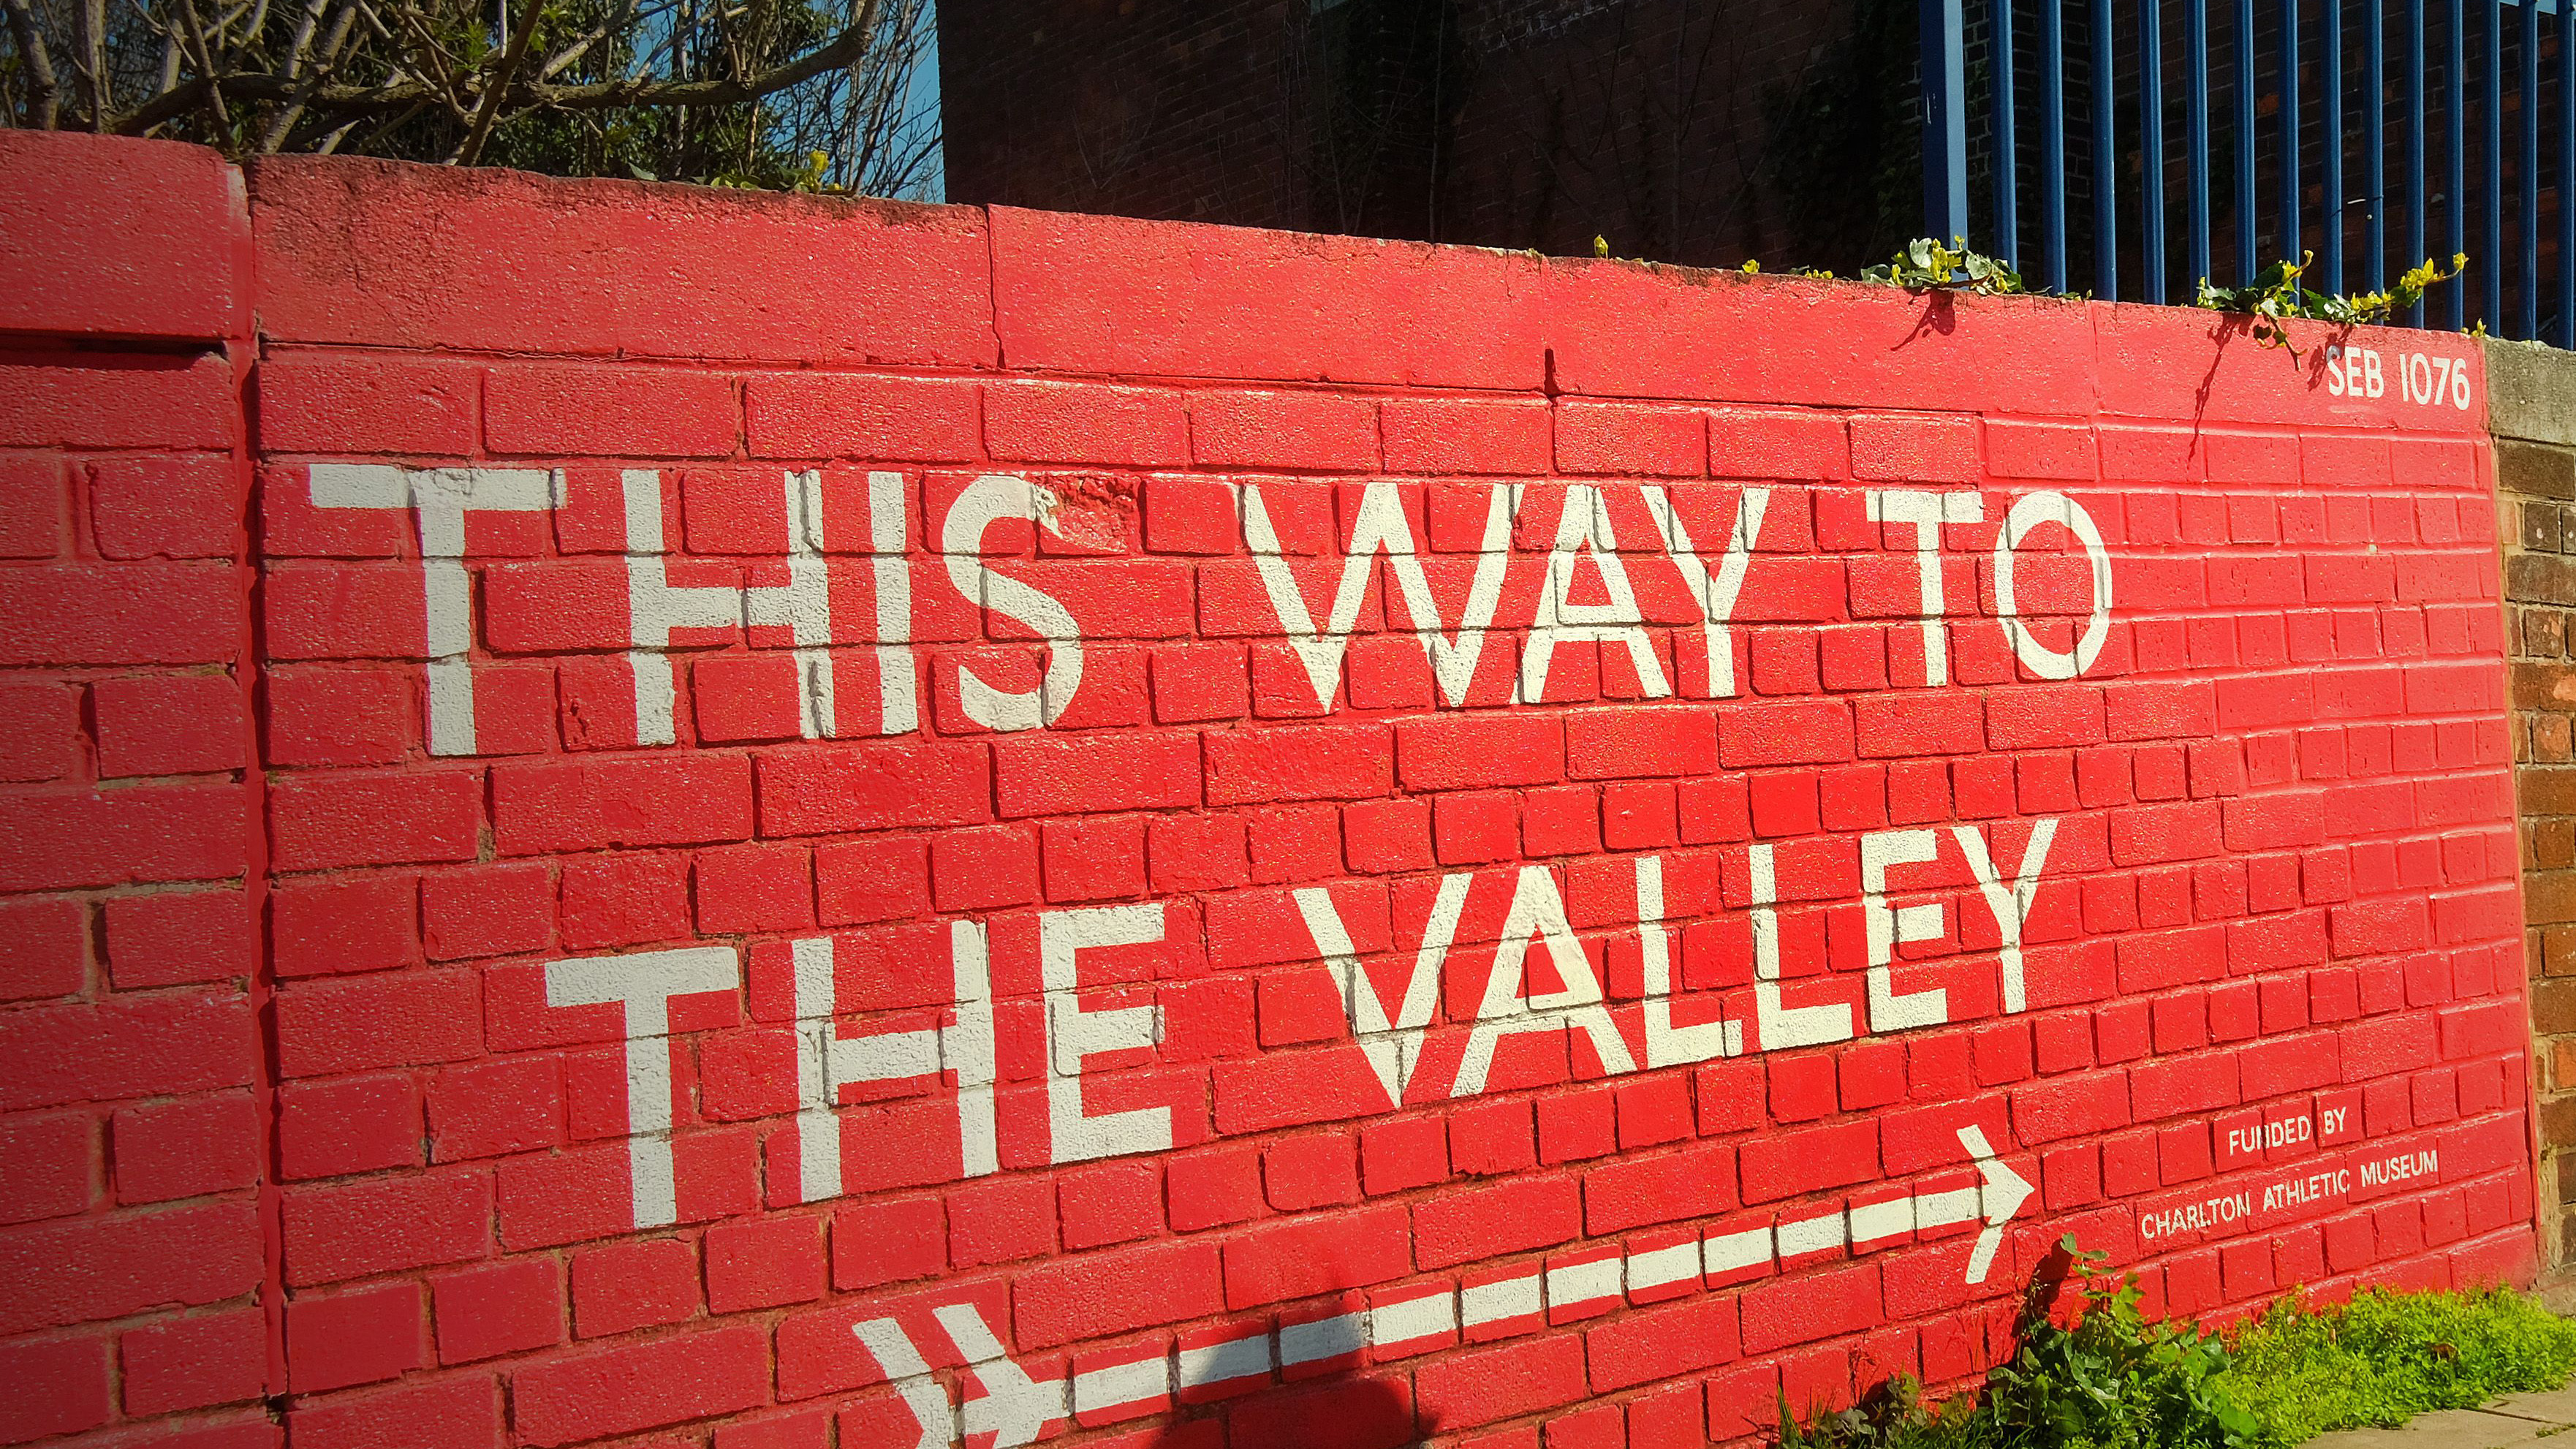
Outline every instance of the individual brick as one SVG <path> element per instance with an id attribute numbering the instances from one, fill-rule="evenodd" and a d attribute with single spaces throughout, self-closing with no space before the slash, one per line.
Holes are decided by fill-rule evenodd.
<path id="1" fill-rule="evenodd" d="M 1081 383 L 1027 381 L 989 384 L 984 388 L 985 442 L 995 459 L 1132 467 L 1172 465 L 1189 461 L 1190 419 L 1185 395 L 1171 390 Z"/>
<path id="2" fill-rule="evenodd" d="M 69 684 L 34 680 L 0 681 L 0 739 L 0 780 L 22 783 L 62 779 L 75 773 L 82 765 L 85 732 L 81 720 L 81 693 Z"/>
<path id="3" fill-rule="evenodd" d="M 470 1058 L 482 1052 L 481 981 L 470 969 L 392 973 L 299 983 L 278 994 L 275 1029 L 279 1064 L 287 1076 L 312 1076 L 377 1067 L 422 1065 Z"/>
<path id="4" fill-rule="evenodd" d="M 88 1208 L 97 1195 L 93 1180 L 99 1173 L 99 1153 L 93 1120 L 82 1112 L 41 1115 L 22 1115 L 0 1120 L 0 1157 L 11 1163 L 18 1190 L 0 1210 L 0 1222 L 24 1222 L 79 1213 Z"/>
<path id="5" fill-rule="evenodd" d="M 613 1243 L 576 1253 L 571 1264 L 574 1321 L 579 1335 L 590 1338 L 679 1321 L 692 1315 L 700 1305 L 698 1258 L 691 1242 L 672 1238 L 655 1238 Z"/>
<path id="6" fill-rule="evenodd" d="M 109 887 L 139 883 L 218 881 L 242 874 L 247 842 L 241 823 L 248 805 L 238 784 L 192 784 L 138 785 L 109 791 L 16 792 L 0 798 L 0 891 L 27 892 Z"/>
<path id="7" fill-rule="evenodd" d="M 70 475 L 59 455 L 13 456 L 0 461 L 0 558 L 49 559 L 64 551 L 67 530 Z"/>
<path id="8" fill-rule="evenodd" d="M 243 551 L 249 470 L 232 459 L 215 454 L 182 457 L 101 459 L 90 467 L 90 501 L 93 530 L 101 556 L 112 559 L 235 557 Z"/>
<path id="9" fill-rule="evenodd" d="M 1255 392 L 1211 391 L 1191 394 L 1189 405 L 1192 454 L 1200 466 L 1369 470 L 1380 463 L 1378 408 L 1371 400 L 1326 392 Z"/>
<path id="10" fill-rule="evenodd" d="M 266 1393 L 268 1370 L 268 1333 L 265 1313 L 256 1308 L 237 1308 L 159 1320 L 118 1335 L 118 1355 L 122 1373 L 123 1404 L 127 1415 L 141 1417 L 246 1401 Z"/>
<path id="11" fill-rule="evenodd" d="M 264 449 L 279 452 L 339 454 L 368 453 L 462 457 L 475 451 L 479 441 L 480 369 L 449 362 L 408 357 L 301 356 L 290 354 L 264 359 L 258 373 L 260 443 Z"/>
<path id="12" fill-rule="evenodd" d="M 231 1092 L 121 1109 L 112 1116 L 110 1133 L 117 1198 L 124 1203 L 161 1202 L 251 1187 L 262 1174 L 261 1134 L 249 1093 Z"/>
<path id="13" fill-rule="evenodd" d="M 487 369 L 483 382 L 483 439 L 494 452 L 507 455 L 695 458 L 728 456 L 736 450 L 742 427 L 738 383 L 726 375 L 695 370 L 521 363 Z"/>
<path id="14" fill-rule="evenodd" d="M 257 1047 L 248 1001 L 238 993 L 194 991 L 111 998 L 98 1004 L 74 1003 L 22 1007 L 0 1016 L 0 1052 L 14 1053 L 19 1066 L 0 1083 L 0 1111 L 189 1094 L 250 1084 Z"/>
<path id="15" fill-rule="evenodd" d="M 1067 1257 L 1019 1272 L 1012 1287 L 1013 1315 L 1021 1345 L 1034 1350 L 1218 1312 L 1223 1302 L 1219 1248 L 1215 1243 L 1192 1241 L 1129 1247 Z"/>
<path id="16" fill-rule="evenodd" d="M 431 1285 L 439 1362 L 454 1364 L 551 1346 L 565 1341 L 562 1270 L 550 1259 L 530 1257 L 431 1277 Z"/>
<path id="17" fill-rule="evenodd" d="M 293 1408 L 287 1418 L 300 1449 L 373 1449 L 398 1444 L 423 1449 L 479 1449 L 494 1442 L 502 1432 L 501 1388 L 494 1378 L 474 1375 L 454 1375 L 414 1381 L 390 1390 L 364 1395 L 339 1395 Z"/>
<path id="18" fill-rule="evenodd" d="M 317 1082 L 288 1082 L 280 1087 L 278 1119 L 279 1157 L 284 1176 L 290 1180 L 347 1175 L 387 1168 L 417 1166 L 424 1160 L 421 1096 L 410 1076 L 384 1073 L 336 1078 Z"/>
<path id="19" fill-rule="evenodd" d="M 1706 415 L 1694 410 L 1623 403 L 1595 403 L 1569 400 L 1560 402 L 1555 410 L 1555 462 L 1567 473 L 1693 477 L 1701 475 L 1709 456 Z"/>
<path id="20" fill-rule="evenodd" d="M 53 996 L 68 996 L 81 991 L 87 978 L 88 914 L 79 901 L 64 899 L 24 899 L 0 903 L 0 999 L 25 1000 Z"/>
<path id="21" fill-rule="evenodd" d="M 441 769 L 416 771 L 299 773 L 272 784 L 267 801 L 274 864 L 282 870 L 323 869 L 346 866 L 471 860 L 475 857 L 482 818 L 482 788 L 477 772 Z"/>
<path id="22" fill-rule="evenodd" d="M 966 460 L 982 456 L 982 414 L 979 387 L 969 379 L 912 378 L 822 372 L 754 373 L 745 379 L 746 438 L 753 457 L 796 459 L 833 458 L 939 461 Z"/>
<path id="23" fill-rule="evenodd" d="M 294 977 L 361 973 L 398 968 L 421 961 L 417 878 L 406 873 L 332 878 L 282 884 L 271 897 L 272 959 L 280 975 Z"/>
<path id="24" fill-rule="evenodd" d="M 0 1410 L 0 1433 L 15 1443 L 103 1425 L 113 1416 L 109 1342 L 104 1336 L 87 1336 L 21 1340 L 0 1346 L 0 1370 L 17 1389 Z"/>
<path id="25" fill-rule="evenodd" d="M 1528 475 L 1546 473 L 1552 465 L 1549 407 L 1540 401 L 1433 398 L 1390 398 L 1378 405 L 1386 466 L 1390 472 L 1436 475 L 1473 474 Z"/>
<path id="26" fill-rule="evenodd" d="M 536 854 L 610 847 L 711 843 L 748 839 L 753 833 L 752 766 L 744 756 L 708 752 L 677 756 L 641 756 L 559 762 L 507 762 L 492 767 L 493 822 L 496 844 L 504 854 Z"/>
<path id="27" fill-rule="evenodd" d="M 284 1195 L 284 1272 L 289 1285 L 317 1284 L 478 1258 L 490 1250 L 493 1191 L 489 1177 L 470 1168 L 444 1168 L 425 1173 L 350 1183 L 289 1188 Z"/>
<path id="28" fill-rule="evenodd" d="M 520 1436 L 531 1445 L 554 1446 L 602 1434 L 624 1434 L 753 1408 L 768 1401 L 771 1373 L 768 1333 L 755 1325 L 731 1325 L 675 1334 L 540 1361 L 513 1374 L 513 1417 Z"/>
<path id="29" fill-rule="evenodd" d="M 298 1393 L 313 1393 L 392 1379 L 427 1362 L 425 1302 L 420 1283 L 400 1282 L 326 1296 L 304 1295 L 290 1301 L 287 1311 L 287 1365 L 289 1386 Z"/>

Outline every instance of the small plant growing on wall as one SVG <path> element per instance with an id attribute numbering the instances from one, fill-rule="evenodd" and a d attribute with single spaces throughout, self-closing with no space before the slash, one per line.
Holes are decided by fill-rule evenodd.
<path id="1" fill-rule="evenodd" d="M 2250 283 L 2238 288 L 2220 288 L 2205 277 L 2199 280 L 2196 307 L 2252 317 L 2252 335 L 2261 346 L 2282 348 L 2295 357 L 2299 354 L 2289 339 L 2285 324 L 2291 319 L 2314 320 L 2346 327 L 2389 323 L 2397 313 L 2413 307 L 2434 284 L 2460 277 L 2469 260 L 2465 253 L 2455 254 L 2447 271 L 2431 257 L 2405 272 L 2391 289 L 2353 294 L 2334 294 L 2310 289 L 2300 282 L 2313 258 L 2312 251 L 2295 264 L 2282 259 L 2263 269 Z"/>

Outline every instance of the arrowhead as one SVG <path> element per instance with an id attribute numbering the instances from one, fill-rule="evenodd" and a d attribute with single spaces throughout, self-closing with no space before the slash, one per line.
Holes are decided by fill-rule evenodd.
<path id="1" fill-rule="evenodd" d="M 947 1449 L 954 1439 L 954 1422 L 945 1388 L 932 1378 L 926 1361 L 894 1318 L 864 1320 L 853 1325 L 853 1333 L 873 1356 L 914 1419 L 921 1434 L 912 1449 Z"/>
<path id="2" fill-rule="evenodd" d="M 1966 1272 L 1966 1282 L 1979 1284 L 1986 1279 L 2000 1246 L 2004 1225 L 2015 1216 L 2035 1191 L 2034 1185 L 1995 1156 L 1980 1127 L 1972 1124 L 1959 1130 L 1959 1137 L 1975 1161 L 1983 1182 L 1981 1201 L 1986 1226 L 1976 1240 Z"/>
<path id="3" fill-rule="evenodd" d="M 964 1304 L 938 1306 L 932 1312 L 963 1355 L 984 1392 L 963 1404 L 962 1426 L 967 1436 L 995 1433 L 995 1449 L 1014 1449 L 1032 1443 L 1050 1420 L 1065 1417 L 1064 1381 L 1037 1382 L 1007 1355 L 975 1306 Z"/>
<path id="4" fill-rule="evenodd" d="M 2033 1184 L 1997 1158 L 1985 1158 L 1977 1163 L 1985 1183 L 1983 1199 L 1987 1224 L 1997 1228 L 2013 1217 L 2036 1190 Z"/>

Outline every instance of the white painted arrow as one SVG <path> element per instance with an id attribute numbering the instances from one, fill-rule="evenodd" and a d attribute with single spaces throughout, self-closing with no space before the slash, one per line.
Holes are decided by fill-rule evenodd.
<path id="1" fill-rule="evenodd" d="M 916 1449 L 950 1449 L 964 1435 L 994 1434 L 993 1449 L 1018 1449 L 1035 1441 L 1048 1422 L 1070 1418 L 1065 1379 L 1034 1381 L 1006 1352 L 977 1308 L 967 1303 L 936 1306 L 932 1314 L 958 1350 L 981 1391 L 964 1402 L 961 1420 L 912 1339 L 893 1318 L 865 1320 L 851 1326 L 854 1334 L 878 1362 L 921 1430 Z"/>
<path id="2" fill-rule="evenodd" d="M 1634 1294 L 1706 1278 L 1716 1287 L 1818 1252 L 1867 1251 L 1929 1229 L 1983 1221 L 1964 1275 L 1970 1285 L 1986 1281 L 2007 1227 L 2034 1195 L 2034 1185 L 1998 1158 L 1980 1127 L 1970 1124 L 1957 1132 L 1981 1178 L 1978 1184 L 1829 1209 L 1661 1246 L 1572 1255 L 1509 1277 L 1460 1286 L 1454 1281 L 1376 1290 L 1369 1306 L 1333 1316 L 1278 1324 L 1257 1318 L 1170 1349 L 1143 1349 L 1136 1358 L 1090 1364 L 1067 1379 L 1036 1381 L 1010 1359 L 978 1311 L 962 1304 L 932 1310 L 983 1389 L 961 1411 L 965 1434 L 996 1433 L 996 1449 L 1029 1444 L 1045 1424 L 1082 1412 L 1098 1422 L 1156 1412 L 1169 1405 L 1173 1391 L 1270 1379 L 1273 1373 L 1395 1345 L 1428 1346 L 1455 1342 L 1461 1329 L 1540 1331 L 1554 1310 L 1590 1310 Z M 956 1443 L 948 1401 L 911 1341 L 891 1318 L 853 1325 L 920 1422 L 922 1449 Z"/>
<path id="3" fill-rule="evenodd" d="M 1972 1156 L 1983 1179 L 1983 1213 L 1986 1225 L 1975 1243 L 1965 1280 L 1971 1284 L 1984 1282 L 1998 1250 L 2005 1225 L 2034 1193 L 2033 1185 L 1997 1158 L 1979 1126 L 1972 1124 L 1959 1129 L 1959 1137 Z"/>
<path id="4" fill-rule="evenodd" d="M 977 1308 L 964 1304 L 936 1307 L 933 1313 L 963 1356 L 983 1393 L 964 1402 L 962 1430 L 968 1438 L 987 1432 L 996 1434 L 995 1449 L 1012 1449 L 1032 1443 L 1049 1420 L 1069 1417 L 1063 1381 L 1036 1382 L 1008 1356 Z"/>

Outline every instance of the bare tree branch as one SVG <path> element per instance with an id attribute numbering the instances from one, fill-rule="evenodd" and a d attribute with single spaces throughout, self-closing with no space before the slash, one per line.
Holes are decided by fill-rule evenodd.
<path id="1" fill-rule="evenodd" d="M 217 75 L 221 72 L 212 57 L 193 0 L 178 0 L 185 35 L 194 53 L 195 62 L 202 74 Z M 229 119 L 223 99 L 220 80 L 208 87 L 206 98 L 217 127 L 229 129 Z"/>
<path id="2" fill-rule="evenodd" d="M 29 95 L 29 119 L 34 129 L 51 130 L 57 127 L 59 86 L 43 36 L 23 0 L 0 0 L 5 5 L 12 36 L 25 65 Z"/>
<path id="3" fill-rule="evenodd" d="M 0 125 L 79 125 L 115 133 L 162 135 L 210 144 L 236 155 L 327 149 L 460 164 L 499 162 L 566 174 L 632 174 L 750 185 L 915 194 L 937 173 L 938 112 L 913 86 L 932 36 L 928 0 L 509 0 L 496 21 L 494 0 L 0 0 L 10 27 L 0 40 L 14 60 L 0 90 Z"/>
<path id="4" fill-rule="evenodd" d="M 472 165 L 478 158 L 497 111 L 524 58 L 543 8 L 539 0 L 523 0 L 520 20 L 499 62 L 492 80 L 482 97 L 469 130 L 450 159 L 451 164 Z"/>
<path id="5" fill-rule="evenodd" d="M 72 0 L 75 52 L 74 65 L 83 84 L 88 110 L 88 128 L 94 131 L 104 130 L 113 105 L 105 54 L 106 9 L 105 0 Z"/>
<path id="6" fill-rule="evenodd" d="M 682 81 L 627 80 L 567 86 L 547 85 L 516 78 L 492 90 L 502 105 L 514 110 L 544 108 L 577 111 L 640 107 L 719 106 L 753 101 L 799 84 L 845 64 L 865 47 L 861 30 L 855 26 L 807 56 L 747 80 L 725 79 Z M 415 81 L 400 81 L 378 86 L 331 84 L 316 88 L 309 102 L 314 108 L 337 114 L 386 112 L 446 98 L 445 90 Z M 112 129 L 136 135 L 191 108 L 210 87 L 205 77 L 196 77 L 118 120 Z M 218 77 L 223 92 L 242 100 L 292 101 L 301 89 L 292 77 L 264 72 L 238 72 Z"/>
<path id="7" fill-rule="evenodd" d="M 260 149 L 263 154 L 273 154 L 281 147 L 304 112 L 312 94 L 332 75 L 356 17 L 357 7 L 353 0 L 348 0 L 340 8 L 334 20 L 332 31 L 325 43 L 323 56 L 294 99 L 279 108 L 262 137 Z M 290 56 L 289 75 L 301 61 L 303 42 L 310 37 L 300 34 L 296 53 Z M 308 16 L 319 12 L 322 0 L 316 0 L 308 11 Z"/>

